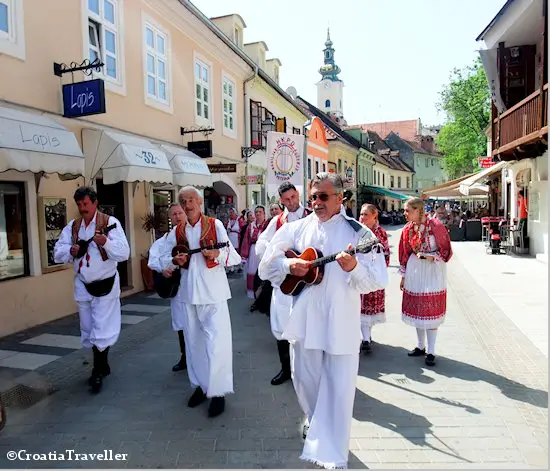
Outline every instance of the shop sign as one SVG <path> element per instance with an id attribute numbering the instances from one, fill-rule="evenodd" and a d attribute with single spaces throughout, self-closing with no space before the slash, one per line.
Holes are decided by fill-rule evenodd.
<path id="1" fill-rule="evenodd" d="M 63 116 L 69 118 L 100 114 L 106 113 L 105 100 L 104 81 L 100 79 L 91 80 L 63 85 L 63 98 L 64 112 Z"/>
<path id="2" fill-rule="evenodd" d="M 496 162 L 492 162 L 492 157 L 478 157 L 478 162 L 479 168 L 488 168 L 496 164 Z"/>
<path id="3" fill-rule="evenodd" d="M 241 176 L 239 179 L 239 184 L 243 185 L 247 185 L 248 184 L 252 185 L 256 184 L 261 185 L 264 183 L 263 175 L 251 175 L 247 176 Z"/>
<path id="4" fill-rule="evenodd" d="M 236 173 L 237 169 L 237 164 L 209 164 L 208 167 L 211 173 Z"/>

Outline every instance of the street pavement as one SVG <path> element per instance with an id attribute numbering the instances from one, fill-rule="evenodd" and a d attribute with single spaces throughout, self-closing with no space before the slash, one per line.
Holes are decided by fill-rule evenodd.
<path id="1" fill-rule="evenodd" d="M 110 357 L 112 370 L 100 395 L 91 396 L 85 384 L 90 372 L 90 353 L 81 349 L 50 363 L 42 377 L 55 384 L 54 392 L 28 408 L 10 408 L 7 427 L 0 433 L 0 467 L 7 468 L 107 468 L 312 468 L 301 460 L 301 414 L 290 382 L 274 388 L 268 382 L 279 368 L 275 341 L 270 334 L 268 317 L 250 311 L 242 277 L 230 279 L 233 297 L 230 303 L 234 352 L 235 394 L 228 397 L 225 414 L 212 420 L 207 417 L 207 404 L 192 410 L 185 405 L 191 392 L 186 372 L 173 373 L 170 368 L 179 359 L 177 337 L 171 329 L 168 309 L 124 330 Z M 523 469 L 548 467 L 548 374 L 547 355 L 541 351 L 542 327 L 538 326 L 536 345 L 496 301 L 488 288 L 471 274 L 477 272 L 459 247 L 456 256 L 448 265 L 448 316 L 437 337 L 437 366 L 428 368 L 421 358 L 410 358 L 405 354 L 416 344 L 416 332 L 401 321 L 397 252 L 399 228 L 389 227 L 392 256 L 389 287 L 387 291 L 387 323 L 373 328 L 374 351 L 360 361 L 350 447 L 350 468 L 402 468 Z M 88 461 L 8 460 L 8 452 L 23 450 L 36 454 L 72 450 L 83 455 L 112 450 L 119 460 Z M 167 302 L 146 294 L 133 299 L 134 306 L 167 306 Z M 517 297 L 530 296 L 529 286 L 519 281 L 513 286 Z M 502 279 L 512 275 L 494 274 Z M 534 323 L 544 316 L 535 316 Z"/>

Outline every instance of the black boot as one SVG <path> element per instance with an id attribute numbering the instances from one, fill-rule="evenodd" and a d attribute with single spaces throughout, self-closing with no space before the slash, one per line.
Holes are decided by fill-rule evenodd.
<path id="1" fill-rule="evenodd" d="M 278 351 L 282 369 L 271 381 L 271 385 L 279 385 L 291 379 L 290 353 L 289 350 L 289 342 L 285 340 L 278 340 L 277 343 Z"/>
<path id="2" fill-rule="evenodd" d="M 185 341 L 182 329 L 178 331 L 178 336 L 181 354 L 180 360 L 177 364 L 173 366 L 172 371 L 176 372 L 184 370 L 187 368 L 186 361 Z"/>
<path id="3" fill-rule="evenodd" d="M 103 378 L 110 374 L 110 367 L 108 363 L 108 356 L 109 346 L 104 351 L 100 351 L 96 346 L 93 346 L 93 367 L 92 374 L 89 380 L 89 384 L 91 387 L 93 393 L 98 393 L 101 391 Z"/>
<path id="4" fill-rule="evenodd" d="M 208 416 L 211 418 L 215 417 L 223 413 L 225 409 L 225 398 L 223 397 L 213 397 L 211 400 L 208 411 Z"/>

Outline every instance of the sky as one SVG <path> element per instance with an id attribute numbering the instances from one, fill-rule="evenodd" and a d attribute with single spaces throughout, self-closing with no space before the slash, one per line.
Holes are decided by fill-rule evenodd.
<path id="1" fill-rule="evenodd" d="M 414 119 L 420 118 L 423 125 L 445 124 L 445 114 L 436 110 L 440 91 L 447 82 L 452 68 L 462 68 L 472 63 L 478 56 L 477 50 L 484 48 L 483 43 L 474 41 L 504 4 L 505 0 L 320 0 L 314 2 L 304 0 L 191 0 L 206 16 L 213 17 L 235 13 L 240 14 L 246 24 L 244 31 L 244 43 L 263 41 L 268 45 L 267 59 L 278 58 L 282 63 L 280 71 L 280 85 L 284 89 L 292 85 L 297 89 L 298 95 L 317 105 L 317 83 L 321 77 L 318 70 L 323 63 L 323 51 L 328 26 L 335 51 L 335 61 L 342 71 L 339 76 L 344 83 L 343 113 L 348 124 L 353 124 Z"/>

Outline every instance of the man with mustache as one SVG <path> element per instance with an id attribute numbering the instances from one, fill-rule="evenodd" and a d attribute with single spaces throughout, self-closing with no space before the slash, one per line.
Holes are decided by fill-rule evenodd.
<path id="1" fill-rule="evenodd" d="M 260 277 L 280 286 L 288 274 L 304 277 L 311 268 L 311 262 L 296 258 L 287 258 L 285 254 L 290 248 L 300 253 L 309 247 L 315 248 L 327 256 L 337 253 L 336 262 L 324 265 L 324 277 L 319 284 L 306 287 L 299 296 L 293 298 L 291 313 L 281 337 L 291 342 L 292 379 L 299 403 L 306 417 L 303 435 L 305 441 L 301 459 L 312 462 L 321 467 L 330 469 L 347 467 L 351 426 L 359 360 L 360 330 L 360 294 L 385 288 L 388 280 L 384 257 L 376 251 L 353 256 L 345 252 L 364 238 L 374 236 L 370 230 L 346 215 L 343 205 L 343 181 L 340 176 L 325 172 L 316 175 L 310 183 L 310 192 L 314 214 L 281 227 L 268 245 L 259 267 Z"/>
<path id="2" fill-rule="evenodd" d="M 277 341 L 278 352 L 281 365 L 281 370 L 271 381 L 271 385 L 279 385 L 291 379 L 291 372 L 289 342 L 282 338 L 283 331 L 289 316 L 292 302 L 292 297 L 283 294 L 278 286 L 273 286 L 269 313 L 272 332 Z M 289 182 L 285 182 L 280 185 L 278 190 L 280 201 L 285 207 L 284 212 L 276 217 L 273 217 L 266 230 L 260 234 L 256 246 L 256 255 L 260 260 L 264 254 L 268 244 L 273 238 L 275 234 L 285 223 L 299 220 L 311 214 L 311 211 L 305 208 L 301 205 L 299 193 L 294 185 Z"/>
<path id="3" fill-rule="evenodd" d="M 54 248 L 54 259 L 56 263 L 73 263 L 75 274 L 74 298 L 78 305 L 82 346 L 93 349 L 93 368 L 89 383 L 93 392 L 98 393 L 102 388 L 103 378 L 109 375 L 111 371 L 108 362 L 108 353 L 110 348 L 118 339 L 121 328 L 120 282 L 117 264 L 128 260 L 130 251 L 125 233 L 120 223 L 115 217 L 97 211 L 98 201 L 96 191 L 90 187 L 80 187 L 75 191 L 74 198 L 80 214 L 78 218 L 71 220 L 63 230 Z M 76 241 L 86 241 L 93 238 L 84 254 L 79 253 L 80 247 Z M 104 234 L 102 230 L 114 224 L 115 228 Z"/>
<path id="4" fill-rule="evenodd" d="M 171 298 L 171 313 L 173 330 L 177 331 L 179 341 L 181 356 L 179 362 L 173 366 L 172 371 L 176 372 L 187 369 L 186 360 L 185 340 L 183 332 L 183 317 L 185 314 L 181 308 L 181 303 L 173 303 L 174 298 Z M 174 269 L 170 268 L 163 270 L 160 261 L 160 257 L 162 253 L 162 248 L 167 238 L 168 233 L 154 242 L 149 251 L 148 268 L 162 274 L 166 279 L 173 275 Z M 179 203 L 172 203 L 169 208 L 169 217 L 173 227 L 187 220 L 184 210 Z"/>
<path id="5" fill-rule="evenodd" d="M 240 263 L 240 258 L 230 242 L 223 223 L 202 213 L 203 197 L 195 187 L 187 186 L 179 191 L 179 201 L 187 216 L 187 220 L 177 225 L 168 235 L 162 247 L 161 264 L 164 270 L 177 266 L 181 266 L 181 276 L 180 287 L 173 302 L 179 304 L 182 311 L 183 329 L 187 345 L 187 369 L 190 381 L 195 390 L 188 402 L 188 407 L 195 408 L 210 398 L 208 417 L 216 417 L 225 411 L 225 395 L 233 393 L 232 332 L 228 304 L 231 294 L 225 267 Z M 190 250 L 202 248 L 201 252 L 190 255 L 184 253 L 172 254 L 173 249 L 177 246 Z M 228 247 L 212 248 L 216 243 L 229 243 Z"/>

